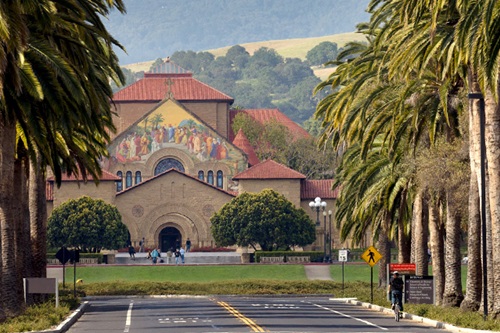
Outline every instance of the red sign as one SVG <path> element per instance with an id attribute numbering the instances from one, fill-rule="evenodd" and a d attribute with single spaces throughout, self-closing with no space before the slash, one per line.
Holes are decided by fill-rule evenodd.
<path id="1" fill-rule="evenodd" d="M 389 266 L 389 272 L 391 275 L 394 271 L 398 271 L 400 275 L 415 275 L 416 273 L 416 264 L 414 263 L 390 263 Z"/>

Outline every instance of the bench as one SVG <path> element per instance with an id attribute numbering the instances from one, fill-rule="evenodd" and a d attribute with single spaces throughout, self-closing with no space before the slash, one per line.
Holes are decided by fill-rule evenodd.
<path id="1" fill-rule="evenodd" d="M 260 257 L 260 263 L 284 263 L 284 256 L 276 256 L 274 257 Z"/>
<path id="2" fill-rule="evenodd" d="M 290 263 L 309 263 L 310 261 L 310 256 L 287 256 L 287 262 Z"/>

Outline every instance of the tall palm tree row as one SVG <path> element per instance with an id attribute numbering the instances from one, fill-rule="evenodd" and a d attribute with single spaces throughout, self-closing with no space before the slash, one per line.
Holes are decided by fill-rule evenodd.
<path id="1" fill-rule="evenodd" d="M 121 45 L 109 35 L 100 18 L 109 14 L 111 7 L 124 12 L 122 0 L 55 0 L 17 1 L 13 0 L 0 3 L 0 33 L 3 38 L 0 61 L 0 136 L 2 140 L 0 147 L 0 222 L 2 254 L 1 259 L 0 286 L 5 292 L 0 293 L 0 306 L 8 316 L 18 315 L 23 309 L 21 282 L 23 277 L 45 275 L 45 169 L 49 165 L 59 185 L 62 172 L 79 174 L 84 180 L 90 175 L 97 180 L 100 174 L 99 158 L 107 153 L 106 146 L 109 139 L 109 132 L 114 130 L 109 102 L 112 92 L 109 83 L 110 78 L 119 83 L 124 81 L 111 45 Z M 27 258 L 26 248 L 34 249 L 32 255 Z M 33 271 L 27 270 L 33 260 Z M 17 33 L 24 33 L 21 39 Z M 18 203 L 14 202 L 14 192 Z"/>
<path id="2" fill-rule="evenodd" d="M 339 222 L 348 215 L 349 223 L 344 223 L 345 233 L 349 232 L 356 223 L 363 225 L 377 221 L 383 201 L 371 204 L 370 210 L 365 205 L 367 194 L 348 183 L 357 177 L 362 163 L 376 167 L 370 153 L 374 149 L 394 163 L 393 171 L 406 160 L 397 158 L 399 151 L 408 156 L 418 156 L 427 150 L 439 150 L 436 141 L 451 144 L 462 138 L 469 137 L 470 177 L 463 169 L 464 158 L 457 155 L 439 156 L 448 161 L 442 169 L 455 178 L 467 176 L 470 180 L 468 212 L 461 212 L 458 208 L 460 187 L 425 183 L 417 177 L 420 170 L 426 170 L 417 157 L 408 193 L 414 194 L 406 197 L 410 211 L 403 215 L 394 215 L 390 224 L 397 224 L 401 232 L 405 224 L 400 226 L 395 220 L 413 219 L 420 232 L 414 232 L 412 242 L 420 246 L 412 248 L 414 258 L 425 258 L 422 237 L 427 237 L 427 228 L 430 233 L 429 245 L 432 251 L 434 274 L 438 282 L 437 303 L 454 306 L 459 305 L 463 298 L 460 279 L 460 236 L 462 219 L 468 220 L 470 261 L 479 262 L 478 239 L 478 148 L 477 103 L 463 104 L 467 91 L 483 91 L 486 101 L 488 156 L 488 181 L 491 229 L 492 259 L 493 278 L 489 288 L 494 294 L 492 305 L 493 315 L 498 315 L 500 288 L 494 288 L 500 281 L 500 215 L 500 198 L 497 185 L 500 168 L 498 156 L 498 116 L 497 112 L 498 44 L 500 4 L 495 0 L 477 1 L 407 0 L 372 0 L 368 10 L 372 14 L 370 22 L 358 28 L 367 35 L 368 43 L 362 48 L 358 45 L 351 45 L 351 52 L 357 55 L 346 62 L 340 61 L 336 72 L 318 86 L 318 90 L 331 86 L 332 92 L 318 104 L 316 115 L 323 119 L 324 133 L 321 139 L 322 144 L 333 144 L 334 150 L 341 147 L 345 150 L 344 159 L 360 159 L 354 169 L 351 162 L 340 163 L 338 183 L 342 188 L 338 212 Z M 465 308 L 477 309 L 480 302 L 481 273 L 477 265 L 472 265 L 468 277 Z M 399 250 L 404 252 L 402 238 L 409 233 L 398 233 Z M 359 209 L 365 209 L 363 220 L 356 218 Z M 468 107 L 471 117 L 464 117 L 462 110 Z M 382 137 L 386 149 L 380 149 L 380 141 Z M 419 199 L 418 204 L 413 205 L 413 198 Z M 378 196 L 383 199 L 383 186 Z M 351 190 L 360 192 L 356 195 L 349 194 Z M 387 182 L 382 176 L 378 181 Z"/>

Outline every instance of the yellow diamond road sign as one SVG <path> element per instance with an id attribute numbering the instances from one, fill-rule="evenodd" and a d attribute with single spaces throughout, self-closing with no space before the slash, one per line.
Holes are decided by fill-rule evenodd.
<path id="1" fill-rule="evenodd" d="M 382 258 L 382 255 L 372 246 L 370 246 L 361 256 L 362 259 L 372 267 Z"/>

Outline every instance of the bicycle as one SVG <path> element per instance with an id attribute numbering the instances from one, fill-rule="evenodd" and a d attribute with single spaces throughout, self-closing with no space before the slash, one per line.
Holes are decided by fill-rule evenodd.
<path id="1" fill-rule="evenodd" d="M 401 294 L 396 294 L 395 292 L 394 296 L 395 302 L 393 306 L 394 313 L 396 322 L 399 322 L 401 317 L 401 308 L 400 304 L 401 300 Z"/>
<path id="2" fill-rule="evenodd" d="M 399 322 L 400 318 L 400 309 L 399 302 L 397 302 L 394 306 L 394 310 L 395 318 L 396 322 Z"/>

